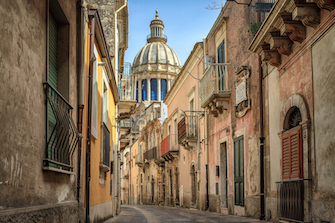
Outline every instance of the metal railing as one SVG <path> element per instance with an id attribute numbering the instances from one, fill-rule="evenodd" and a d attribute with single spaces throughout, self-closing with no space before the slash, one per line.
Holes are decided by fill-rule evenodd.
<path id="1" fill-rule="evenodd" d="M 255 4 L 255 11 L 258 12 L 269 12 L 274 4 L 275 4 L 276 0 L 258 0 Z"/>
<path id="2" fill-rule="evenodd" d="M 211 66 L 206 70 L 204 75 L 203 76 L 200 81 L 200 86 L 199 90 L 200 102 L 201 105 L 205 104 L 210 97 L 214 94 L 219 93 L 231 93 L 228 89 L 228 74 L 226 65 L 222 66 Z"/>
<path id="3" fill-rule="evenodd" d="M 132 100 L 131 92 L 132 88 L 132 80 L 131 65 L 129 62 L 125 62 L 123 68 L 123 73 L 120 74 L 121 78 L 120 82 L 119 87 L 120 100 Z"/>
<path id="4" fill-rule="evenodd" d="M 144 159 L 151 160 L 151 159 L 155 159 L 159 158 L 157 156 L 157 147 L 152 147 L 154 148 L 150 149 L 144 153 Z"/>
<path id="5" fill-rule="evenodd" d="M 150 34 L 148 35 L 147 36 L 147 40 L 152 39 L 150 38 L 155 38 L 162 39 L 166 41 L 167 41 L 167 36 L 165 34 L 162 36 L 153 36 Z"/>
<path id="6" fill-rule="evenodd" d="M 48 123 L 46 157 L 44 160 L 44 166 L 54 167 L 71 171 L 73 170 L 73 154 L 80 138 L 78 130 L 72 119 L 72 115 L 71 112 L 73 108 L 61 94 L 47 82 L 43 83 L 45 89 L 47 100 L 48 119 Z"/>
<path id="7" fill-rule="evenodd" d="M 197 138 L 197 116 L 184 116 L 178 123 L 178 142 L 181 143 L 184 139 Z"/>
<path id="8" fill-rule="evenodd" d="M 120 125 L 118 126 L 123 127 L 131 127 L 132 125 L 132 123 L 131 119 L 123 119 L 125 120 L 120 120 Z"/>
<path id="9" fill-rule="evenodd" d="M 304 198 L 304 179 L 299 179 L 295 180 L 292 180 L 276 182 L 277 186 L 277 210 L 278 218 L 283 219 L 289 219 L 303 222 L 304 216 L 304 204 L 303 206 Z"/>
<path id="10" fill-rule="evenodd" d="M 142 163 L 143 163 L 143 158 L 142 154 L 137 154 L 135 157 L 135 164 Z"/>
<path id="11" fill-rule="evenodd" d="M 110 132 L 104 122 L 102 127 L 103 131 L 103 148 L 102 155 L 103 155 L 102 159 L 102 163 L 108 166 L 109 166 L 110 158 Z"/>
<path id="12" fill-rule="evenodd" d="M 176 134 L 170 134 L 172 135 L 168 135 L 161 143 L 161 155 L 163 155 L 168 152 L 171 151 L 177 151 L 179 150 L 178 143 L 178 135 Z"/>

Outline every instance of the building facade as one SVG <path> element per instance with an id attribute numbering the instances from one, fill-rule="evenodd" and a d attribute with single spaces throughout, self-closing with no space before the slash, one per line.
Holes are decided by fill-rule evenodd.
<path id="1" fill-rule="evenodd" d="M 266 216 L 268 220 L 277 218 L 289 221 L 304 222 L 334 222 L 334 202 L 332 198 L 334 194 L 334 174 L 331 167 L 334 163 L 334 155 L 330 153 L 334 140 L 329 134 L 334 131 L 333 126 L 333 116 L 334 106 L 329 102 L 334 100 L 334 78 L 331 74 L 334 69 L 334 2 L 312 1 L 283 1 L 279 0 L 251 44 L 249 49 L 261 56 L 263 70 L 265 145 L 265 177 Z"/>
<path id="2" fill-rule="evenodd" d="M 0 123 L 3 129 L 0 139 L 2 144 L 0 173 L 1 177 L 0 222 L 25 222 L 33 216 L 44 222 L 75 222 L 84 217 L 80 213 L 79 192 L 81 172 L 81 167 L 77 145 L 80 137 L 77 126 L 78 115 L 77 110 L 78 103 L 77 78 L 77 20 L 77 1 L 62 1 L 51 0 L 23 2 L 11 1 L 3 1 L 0 6 L 0 17 L 3 23 L 1 27 L 3 43 L 0 47 L 2 69 L 0 77 L 1 82 Z"/>

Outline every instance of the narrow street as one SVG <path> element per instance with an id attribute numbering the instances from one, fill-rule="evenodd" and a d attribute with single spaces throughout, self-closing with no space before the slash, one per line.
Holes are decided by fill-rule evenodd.
<path id="1" fill-rule="evenodd" d="M 138 223 L 155 223 L 178 222 L 236 222 L 267 222 L 245 217 L 241 217 L 229 215 L 225 215 L 212 212 L 206 212 L 202 211 L 183 208 L 161 206 L 147 205 L 123 205 L 121 208 L 121 213 L 117 216 L 106 221 L 103 223 L 127 223 L 131 222 Z"/>

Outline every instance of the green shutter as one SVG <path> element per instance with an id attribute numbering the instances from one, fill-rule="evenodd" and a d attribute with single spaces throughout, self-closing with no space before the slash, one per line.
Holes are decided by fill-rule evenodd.
<path id="1" fill-rule="evenodd" d="M 235 205 L 239 205 L 243 206 L 244 204 L 244 141 L 243 136 L 241 136 L 234 140 L 234 172 L 235 192 Z"/>
<path id="2" fill-rule="evenodd" d="M 57 24 L 50 12 L 49 14 L 49 62 L 48 79 L 48 83 L 57 90 L 57 85 L 58 87 L 57 80 Z M 48 122 L 49 126 L 48 131 L 49 142 L 48 147 L 48 158 L 53 160 L 57 159 L 56 142 L 56 118 L 54 113 L 51 107 L 50 102 L 48 102 Z M 56 99 L 56 95 L 48 95 L 52 98 Z M 49 91 L 48 94 L 52 94 L 53 91 Z"/>
<path id="3" fill-rule="evenodd" d="M 218 66 L 218 90 L 221 91 L 225 90 L 225 86 L 224 79 L 225 73 L 224 71 L 225 67 L 223 66 Z M 218 57 L 218 63 L 225 63 L 225 47 L 224 40 L 223 40 L 217 49 Z"/>

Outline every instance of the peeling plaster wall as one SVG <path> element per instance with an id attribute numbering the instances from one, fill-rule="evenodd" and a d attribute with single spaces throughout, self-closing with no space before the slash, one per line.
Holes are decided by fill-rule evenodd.
<path id="1" fill-rule="evenodd" d="M 335 78 L 334 74 L 335 66 L 335 42 L 334 44 L 335 29 L 334 24 L 327 33 L 316 42 L 312 49 L 313 67 L 314 103 L 314 107 L 315 111 L 314 115 L 315 119 L 315 159 L 316 169 L 315 182 L 314 201 L 312 201 L 312 220 L 315 222 L 324 221 L 335 222 L 335 174 L 334 170 L 335 162 L 335 141 L 334 137 L 335 129 L 335 118 L 334 120 L 335 108 L 334 104 L 335 98 Z"/>
<path id="2" fill-rule="evenodd" d="M 0 18 L 2 22 L 0 35 L 2 42 L 0 46 L 0 66 L 1 70 L 0 81 L 1 85 L 0 92 L 0 123 L 1 129 L 0 140 L 1 144 L 0 157 L 0 210 L 24 208 L 48 204 L 57 204 L 72 201 L 76 202 L 77 187 L 76 182 L 76 175 L 69 175 L 42 170 L 46 147 L 46 98 L 42 83 L 46 81 L 47 46 L 46 25 L 46 1 L 33 0 L 29 1 L 17 1 L 2 1 L 0 8 Z M 68 98 L 72 107 L 77 109 L 76 70 L 76 1 L 58 0 L 70 24 L 69 75 L 69 87 L 71 91 Z M 77 214 L 76 207 L 72 207 L 66 211 L 55 214 L 64 222 L 71 221 Z M 36 211 L 21 213 L 19 218 L 23 219 L 42 212 Z M 77 149 L 74 154 L 74 172 L 77 173 Z M 77 117 L 75 109 L 72 113 L 72 118 L 76 123 Z M 0 222 L 9 218 L 0 215 Z M 42 210 L 46 215 L 52 209 Z M 50 222 L 49 218 L 43 222 Z"/>

